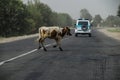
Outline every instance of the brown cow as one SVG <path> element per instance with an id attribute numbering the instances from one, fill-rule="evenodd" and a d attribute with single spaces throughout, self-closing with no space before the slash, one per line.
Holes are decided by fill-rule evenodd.
<path id="1" fill-rule="evenodd" d="M 38 42 L 39 40 L 39 45 L 38 49 L 42 48 L 41 47 L 40 44 L 40 42 L 42 46 L 44 50 L 44 51 L 48 51 L 47 50 L 44 45 L 45 44 L 43 44 L 45 39 L 47 38 L 54 39 L 56 41 L 57 45 L 52 46 L 55 47 L 57 47 L 58 46 L 61 52 L 62 51 L 64 50 L 61 48 L 61 44 L 60 43 L 62 38 L 66 35 L 72 36 L 71 35 L 73 34 L 70 33 L 70 29 L 67 27 L 61 28 L 57 26 L 51 27 L 47 27 L 43 26 L 45 27 L 40 27 L 39 30 L 39 37 Z"/>

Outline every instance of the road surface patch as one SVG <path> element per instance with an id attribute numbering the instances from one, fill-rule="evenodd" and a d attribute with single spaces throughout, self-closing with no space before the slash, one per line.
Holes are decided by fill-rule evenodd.
<path id="1" fill-rule="evenodd" d="M 6 63 L 17 59 L 25 56 L 34 52 L 38 50 L 39 49 L 34 49 L 30 51 L 17 56 L 9 59 L 7 60 L 3 60 L 5 61 L 0 62 L 0 66 Z M 45 47 L 51 46 L 51 45 L 55 44 L 55 42 L 50 44 L 45 45 Z M 66 39 L 62 39 L 65 40 L 69 38 L 64 38 Z M 41 49 L 43 49 L 42 47 Z"/>

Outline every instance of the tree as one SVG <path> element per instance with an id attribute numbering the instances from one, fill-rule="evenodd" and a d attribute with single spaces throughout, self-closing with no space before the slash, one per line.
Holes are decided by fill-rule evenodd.
<path id="1" fill-rule="evenodd" d="M 26 7 L 22 2 L 21 0 L 0 0 L 0 22 L 1 20 L 0 27 L 0 35 L 3 36 L 7 37 L 13 35 L 21 34 L 26 30 L 25 28 L 25 24 L 27 27 L 26 23 L 26 19 L 25 21 L 26 15 Z"/>
<path id="2" fill-rule="evenodd" d="M 104 26 L 114 27 L 119 26 L 120 26 L 120 18 L 118 16 L 114 16 L 110 15 L 111 16 L 108 16 L 103 24 L 104 24 Z"/>
<path id="3" fill-rule="evenodd" d="M 52 12 L 51 17 L 50 19 L 52 20 L 50 20 L 52 25 L 56 25 L 56 27 L 59 23 L 58 18 L 58 13 L 56 12 Z"/>
<path id="4" fill-rule="evenodd" d="M 72 24 L 72 19 L 69 15 L 65 13 L 61 13 L 53 12 L 49 6 L 40 2 L 40 0 L 28 0 L 28 4 L 22 4 L 24 3 L 20 0 L 0 0 L 0 36 L 7 37 L 11 36 L 15 36 L 20 35 L 33 33 L 38 31 L 38 28 L 42 26 L 51 26 L 55 25 L 64 26 L 68 25 L 68 26 Z"/>
<path id="5" fill-rule="evenodd" d="M 87 19 L 92 20 L 92 16 L 91 15 L 87 9 L 82 9 L 80 12 L 80 18 L 84 18 Z"/>
<path id="6" fill-rule="evenodd" d="M 35 24 L 31 27 L 33 27 L 37 30 L 43 23 L 43 19 L 42 21 L 43 17 L 41 13 L 41 6 L 40 8 L 41 4 L 41 3 L 36 0 L 36 2 L 30 1 L 28 1 L 27 9 L 29 13 L 28 17 L 28 21 L 33 21 L 32 22 L 31 24 Z M 29 20 L 29 19 L 30 19 L 31 20 Z"/>
<path id="7" fill-rule="evenodd" d="M 44 26 L 42 25 L 47 26 L 50 25 L 48 26 L 52 25 L 51 22 L 52 24 L 51 20 L 52 16 L 52 11 L 50 7 L 45 4 L 42 3 L 38 0 L 33 0 L 35 1 L 30 1 L 28 2 L 28 6 L 27 7 L 30 15 L 29 16 L 30 19 L 33 19 L 34 23 L 35 21 L 35 25 L 36 31 L 40 26 Z"/>
<path id="8" fill-rule="evenodd" d="M 117 15 L 118 16 L 120 17 L 120 6 L 119 4 Z"/>
<path id="9" fill-rule="evenodd" d="M 72 26 L 72 21 L 73 23 L 72 19 L 68 14 L 64 13 L 59 13 L 57 17 L 57 21 L 59 21 L 57 23 L 59 24 L 56 24 L 63 27 L 64 26 Z"/>
<path id="10" fill-rule="evenodd" d="M 98 14 L 99 15 L 95 15 L 93 22 L 93 25 L 96 26 L 100 24 L 102 20 L 101 16 Z"/>
<path id="11" fill-rule="evenodd" d="M 68 26 L 72 25 L 72 19 L 69 15 L 65 13 L 61 13 L 53 12 L 50 7 L 45 4 L 41 3 L 39 0 L 35 0 L 33 1 L 29 1 L 28 3 L 28 7 L 27 5 L 28 9 L 28 10 L 30 14 L 30 19 L 34 19 L 33 20 L 35 23 L 35 27 L 37 31 L 39 27 L 42 26 L 54 26 L 52 25 L 60 26 L 64 26 L 68 25 Z"/>
<path id="12" fill-rule="evenodd" d="M 42 21 L 43 19 L 43 25 L 47 26 L 51 26 L 52 24 L 51 25 L 52 21 L 51 22 L 52 15 L 52 11 L 50 7 L 45 4 L 41 3 L 40 7 L 41 9 L 41 16 L 43 17 Z"/>

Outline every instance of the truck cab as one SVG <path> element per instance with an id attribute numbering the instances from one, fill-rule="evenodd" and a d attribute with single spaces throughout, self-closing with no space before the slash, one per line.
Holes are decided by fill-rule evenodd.
<path id="1" fill-rule="evenodd" d="M 79 19 L 76 21 L 75 28 L 75 35 L 77 38 L 78 34 L 82 34 L 85 35 L 83 34 L 89 35 L 90 38 L 91 36 L 91 24 L 89 20 L 87 19 Z"/>

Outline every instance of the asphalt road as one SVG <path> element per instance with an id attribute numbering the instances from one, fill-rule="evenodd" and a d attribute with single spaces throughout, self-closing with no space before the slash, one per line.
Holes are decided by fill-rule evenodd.
<path id="1" fill-rule="evenodd" d="M 60 52 L 58 48 L 53 48 L 52 45 L 54 42 L 54 40 L 48 40 L 50 39 L 45 40 L 48 51 L 46 52 L 41 49 L 37 51 L 38 43 L 34 40 L 36 40 L 36 37 L 18 41 L 16 41 L 9 43 L 0 44 L 0 80 L 120 80 L 120 41 L 117 41 L 108 37 L 94 29 L 92 33 L 92 37 L 89 37 L 85 35 L 80 35 L 77 37 L 75 37 L 73 32 L 73 36 L 69 37 L 65 37 L 62 41 L 62 48 L 65 50 Z"/>

